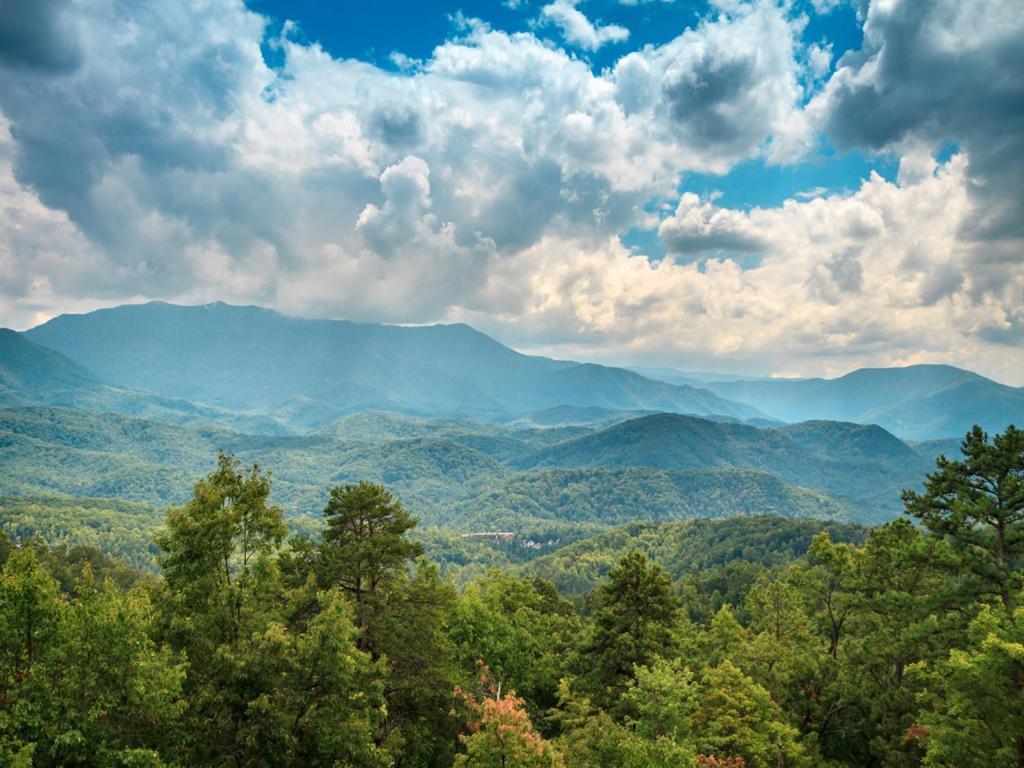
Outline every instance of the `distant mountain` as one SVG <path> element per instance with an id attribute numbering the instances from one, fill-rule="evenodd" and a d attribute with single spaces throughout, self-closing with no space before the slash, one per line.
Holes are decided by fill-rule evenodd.
<path id="1" fill-rule="evenodd" d="M 685 371 L 667 367 L 653 367 L 631 366 L 629 369 L 646 377 L 675 384 L 688 384 L 693 386 L 702 387 L 708 382 L 722 381 L 720 382 L 755 380 L 763 377 L 717 372 L 693 371 Z"/>
<path id="2" fill-rule="evenodd" d="M 264 416 L 233 413 L 202 406 L 180 399 L 106 384 L 91 372 L 58 352 L 33 342 L 24 335 L 9 329 L 0 329 L 0 406 L 39 405 L 52 405 L 124 414 L 179 424 L 219 424 L 242 430 L 273 434 L 286 431 L 278 422 Z"/>
<path id="3" fill-rule="evenodd" d="M 63 315 L 25 333 L 30 340 L 63 354 L 106 381 L 233 411 L 259 411 L 303 428 L 322 426 L 349 412 L 387 410 L 420 415 L 466 415 L 492 418 L 568 405 L 618 410 L 667 411 L 743 419 L 762 416 L 756 408 L 731 402 L 701 388 L 654 381 L 627 370 L 523 355 L 465 325 L 406 327 L 291 318 L 266 309 L 213 304 L 191 308 L 158 302 L 102 310 L 83 315 Z"/>
<path id="4" fill-rule="evenodd" d="M 877 424 L 905 439 L 916 440 L 961 437 L 976 423 L 991 432 L 1001 432 L 1010 424 L 1024 425 L 1024 389 L 1003 385 L 972 372 L 945 365 L 917 365 L 901 368 L 861 369 L 835 379 L 720 381 L 706 381 L 701 385 L 721 396 L 756 407 L 770 416 L 790 422 L 821 419 Z"/>
<path id="5" fill-rule="evenodd" d="M 9 405 L 43 397 L 58 398 L 65 392 L 69 397 L 84 391 L 92 391 L 100 388 L 100 383 L 92 374 L 63 355 L 33 343 L 16 331 L 4 328 L 0 332 L 0 402 Z"/>
<path id="6" fill-rule="evenodd" d="M 931 464 L 929 459 L 878 426 L 836 422 L 812 422 L 765 429 L 674 414 L 658 414 L 620 423 L 603 430 L 545 448 L 518 460 L 514 465 L 521 470 L 596 467 L 647 467 L 666 470 L 740 468 L 770 473 L 791 484 L 816 489 L 859 510 L 858 519 L 883 520 L 901 512 L 900 490 L 919 486 Z"/>

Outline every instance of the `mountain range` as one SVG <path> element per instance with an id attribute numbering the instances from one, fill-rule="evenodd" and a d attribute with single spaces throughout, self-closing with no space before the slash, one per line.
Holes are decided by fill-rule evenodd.
<path id="1" fill-rule="evenodd" d="M 656 410 L 744 418 L 761 416 L 754 407 L 725 400 L 705 389 L 653 380 L 624 369 L 524 355 L 465 325 L 409 327 L 292 318 L 258 307 L 235 307 L 219 303 L 189 308 L 157 302 L 75 315 L 63 315 L 25 333 L 28 339 L 66 356 L 104 381 L 226 410 L 269 415 L 294 429 L 317 428 L 351 412 L 385 410 L 427 416 L 452 415 L 492 418 L 568 405 L 620 410 Z"/>
<path id="2" fill-rule="evenodd" d="M 972 372 L 947 365 L 914 365 L 906 367 L 860 369 L 834 379 L 753 379 L 711 374 L 688 374 L 662 369 L 643 369 L 645 374 L 672 383 L 703 387 L 726 399 L 754 407 L 773 418 L 789 423 L 815 419 L 836 420 L 878 425 L 907 440 L 923 440 L 963 435 L 976 423 L 991 432 L 1001 432 L 1010 424 L 1024 421 L 1024 388 L 1015 388 L 991 380 Z"/>
<path id="3" fill-rule="evenodd" d="M 759 379 L 728 374 L 688 373 L 662 368 L 631 370 L 522 354 L 465 325 L 397 326 L 287 317 L 271 310 L 218 303 L 190 307 L 153 302 L 58 317 L 19 335 L 7 330 L 0 337 L 0 403 L 52 404 L 112 411 L 182 423 L 213 422 L 251 433 L 303 432 L 328 425 L 344 415 L 370 411 L 387 411 L 430 418 L 449 417 L 556 424 L 614 422 L 626 414 L 673 412 L 770 427 L 774 423 L 824 420 L 877 424 L 903 439 L 918 441 L 960 437 L 976 422 L 994 433 L 1024 417 L 1024 388 L 1014 388 L 952 366 L 930 365 L 858 370 L 836 379 Z"/>
<path id="4" fill-rule="evenodd" d="M 450 537 L 483 531 L 510 531 L 554 548 L 633 520 L 677 521 L 701 517 L 776 515 L 874 524 L 901 514 L 900 490 L 919 486 L 939 453 L 956 454 L 959 438 L 974 422 L 994 431 L 1023 420 L 1022 391 L 949 366 L 862 370 L 834 380 L 769 380 L 653 369 L 634 371 L 522 354 L 465 325 L 407 327 L 289 318 L 268 310 L 219 304 L 185 308 L 158 302 L 58 317 L 24 333 L 0 329 L 0 508 L 21 509 L 19 520 L 56 520 L 71 540 L 94 540 L 97 531 L 132 530 L 131 541 L 145 541 L 163 506 L 182 503 L 222 449 L 274 471 L 274 497 L 301 530 L 314 530 L 330 486 L 365 479 L 388 485 L 428 527 Z M 132 551 L 132 562 L 151 562 L 151 553 Z"/>

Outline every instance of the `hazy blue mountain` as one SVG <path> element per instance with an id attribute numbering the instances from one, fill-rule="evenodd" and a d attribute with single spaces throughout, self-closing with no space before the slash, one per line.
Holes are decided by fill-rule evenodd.
<path id="1" fill-rule="evenodd" d="M 27 398 L 43 396 L 57 396 L 61 392 L 73 393 L 100 388 L 100 384 L 92 374 L 63 355 L 33 343 L 17 332 L 3 327 L 0 331 L 0 396 L 4 403 L 18 403 Z"/>
<path id="2" fill-rule="evenodd" d="M 83 367 L 58 352 L 33 342 L 22 334 L 9 329 L 0 329 L 0 406 L 35 405 L 51 405 L 77 408 L 94 411 L 118 413 L 180 424 L 220 424 L 242 430 L 274 434 L 286 432 L 284 426 L 265 416 L 235 413 L 197 405 L 182 399 L 110 385 Z"/>
<path id="3" fill-rule="evenodd" d="M 594 467 L 647 467 L 666 470 L 740 468 L 773 474 L 786 482 L 818 490 L 858 510 L 860 519 L 885 519 L 900 512 L 900 489 L 918 486 L 931 463 L 928 458 L 879 427 L 837 422 L 812 422 L 776 428 L 763 428 L 673 414 L 658 414 L 620 423 L 603 430 L 546 448 L 518 460 L 515 465 L 522 470 Z"/>
<path id="4" fill-rule="evenodd" d="M 568 405 L 620 410 L 669 411 L 746 418 L 762 415 L 753 407 L 729 402 L 704 389 L 654 381 L 627 370 L 523 355 L 464 325 L 406 327 L 290 318 L 266 309 L 215 304 L 191 308 L 156 302 L 97 311 L 83 315 L 63 315 L 25 333 L 31 340 L 63 354 L 105 380 L 222 409 L 269 413 L 302 427 L 318 427 L 350 412 L 388 410 L 424 415 L 502 416 Z"/>
<path id="5" fill-rule="evenodd" d="M 916 365 L 902 368 L 861 369 L 835 379 L 720 381 L 706 381 L 702 385 L 724 397 L 757 407 L 770 416 L 790 422 L 812 419 L 822 419 L 877 424 L 903 438 L 914 440 L 960 437 L 976 423 L 991 432 L 1001 432 L 1010 424 L 1024 424 L 1024 389 L 1003 385 L 972 372 L 945 365 Z"/>
<path id="6" fill-rule="evenodd" d="M 699 371 L 686 371 L 668 367 L 654 367 L 630 366 L 629 369 L 646 377 L 675 384 L 687 384 L 693 386 L 702 387 L 708 382 L 720 382 L 756 380 L 762 377 L 719 372 Z"/>

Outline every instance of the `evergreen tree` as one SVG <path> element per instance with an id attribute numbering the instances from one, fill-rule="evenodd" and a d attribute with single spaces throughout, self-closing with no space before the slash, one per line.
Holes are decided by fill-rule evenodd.
<path id="1" fill-rule="evenodd" d="M 333 489 L 324 512 L 327 524 L 321 544 L 313 560 L 320 584 L 341 589 L 354 600 L 358 647 L 386 665 L 386 713 L 375 741 L 394 754 L 403 765 L 428 766 L 450 764 L 456 735 L 453 721 L 447 717 L 445 703 L 458 678 L 445 625 L 456 599 L 452 588 L 440 580 L 436 568 L 422 561 L 410 574 L 411 562 L 422 554 L 422 546 L 407 537 L 418 521 L 381 485 L 362 482 Z"/>
<path id="2" fill-rule="evenodd" d="M 987 434 L 976 425 L 960 445 L 964 460 L 950 460 L 941 455 L 936 461 L 936 471 L 927 476 L 924 494 L 905 490 L 903 497 L 907 512 L 916 517 L 933 533 L 950 538 L 961 552 L 965 562 L 980 580 L 985 593 L 997 596 L 1008 611 L 1013 607 L 1013 599 L 1024 583 L 1024 432 L 1011 425 L 990 442 Z"/>
<path id="3" fill-rule="evenodd" d="M 323 535 L 322 560 L 323 575 L 332 583 L 349 592 L 360 605 L 380 588 L 381 584 L 410 561 L 422 555 L 422 546 L 408 539 L 407 533 L 417 525 L 417 519 L 382 486 L 362 481 L 357 484 L 332 488 L 325 511 L 326 527 Z"/>
<path id="4" fill-rule="evenodd" d="M 586 665 L 593 670 L 584 675 L 590 682 L 596 701 L 604 707 L 617 702 L 631 680 L 637 667 L 650 666 L 658 657 L 671 657 L 676 651 L 676 626 L 680 619 L 680 608 L 669 577 L 657 564 L 649 564 L 643 552 L 635 551 L 624 556 L 597 590 L 593 635 L 584 652 L 587 658 Z"/>

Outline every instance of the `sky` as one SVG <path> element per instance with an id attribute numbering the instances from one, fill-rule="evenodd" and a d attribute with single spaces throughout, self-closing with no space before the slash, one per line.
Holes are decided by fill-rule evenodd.
<path id="1" fill-rule="evenodd" d="M 1024 4 L 1017 0 L 478 0 L 339 2 L 304 0 L 7 0 L 0 5 L 0 324 L 22 330 L 58 314 L 155 299 L 191 304 L 215 301 L 273 307 L 289 315 L 397 323 L 466 322 L 523 351 L 599 362 L 784 376 L 836 376 L 858 367 L 940 362 L 966 367 L 1018 387 L 1024 382 Z"/>

